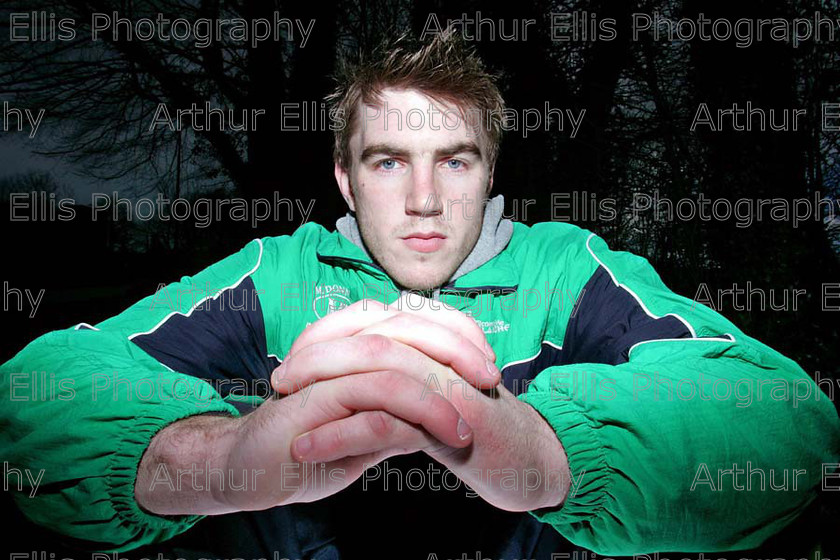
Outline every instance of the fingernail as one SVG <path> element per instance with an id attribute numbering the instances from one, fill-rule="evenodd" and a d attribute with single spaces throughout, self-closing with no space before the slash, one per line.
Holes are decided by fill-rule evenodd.
<path id="1" fill-rule="evenodd" d="M 500 374 L 500 372 L 496 365 L 492 362 L 488 360 L 486 363 L 488 372 L 494 377 Z"/>
<path id="2" fill-rule="evenodd" d="M 310 435 L 306 434 L 298 438 L 295 443 L 296 452 L 299 457 L 303 457 L 312 450 L 312 441 Z"/>
<path id="3" fill-rule="evenodd" d="M 459 418 L 457 429 L 457 433 L 460 439 L 463 440 L 467 439 L 471 433 L 471 429 L 469 425 L 465 422 L 463 418 Z"/>

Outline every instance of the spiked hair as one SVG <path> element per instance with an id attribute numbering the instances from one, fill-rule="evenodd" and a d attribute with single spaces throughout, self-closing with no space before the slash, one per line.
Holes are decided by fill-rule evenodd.
<path id="1" fill-rule="evenodd" d="M 334 159 L 343 168 L 347 169 L 351 162 L 349 141 L 358 123 L 357 109 L 360 101 L 364 104 L 382 105 L 381 92 L 387 88 L 416 90 L 435 101 L 455 106 L 467 124 L 478 130 L 479 141 L 484 142 L 491 169 L 498 155 L 502 131 L 502 117 L 504 113 L 504 101 L 495 83 L 495 77 L 488 73 L 474 49 L 465 43 L 463 39 L 451 29 L 447 29 L 423 45 L 406 35 L 382 44 L 368 57 L 362 55 L 356 63 L 343 58 L 339 63 L 336 76 L 337 88 L 326 98 L 332 115 L 341 115 L 346 125 L 335 129 Z"/>

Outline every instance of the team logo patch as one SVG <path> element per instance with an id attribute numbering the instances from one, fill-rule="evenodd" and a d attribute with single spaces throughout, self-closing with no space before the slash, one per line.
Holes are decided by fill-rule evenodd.
<path id="1" fill-rule="evenodd" d="M 511 324 L 504 320 L 484 321 L 477 319 L 469 308 L 462 311 L 464 313 L 475 321 L 485 334 L 494 334 L 504 332 L 508 332 Z"/>
<path id="2" fill-rule="evenodd" d="M 313 301 L 313 310 L 319 319 L 324 317 L 329 314 L 344 308 L 350 304 L 349 293 L 349 289 L 343 286 L 333 284 L 328 285 L 317 285 L 315 288 L 315 295 Z"/>
<path id="3" fill-rule="evenodd" d="M 485 334 L 492 334 L 504 332 L 508 332 L 510 328 L 510 323 L 503 320 L 487 321 L 482 321 L 474 319 L 481 328 Z"/>

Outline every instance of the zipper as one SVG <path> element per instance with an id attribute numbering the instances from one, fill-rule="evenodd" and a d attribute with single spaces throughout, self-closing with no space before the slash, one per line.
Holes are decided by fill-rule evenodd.
<path id="1" fill-rule="evenodd" d="M 389 279 L 390 279 L 386 271 L 374 263 L 354 258 L 323 255 L 319 253 L 317 255 L 318 260 L 326 264 L 346 264 L 355 265 L 354 268 L 374 269 Z"/>
<path id="2" fill-rule="evenodd" d="M 519 286 L 488 286 L 466 287 L 456 287 L 452 284 L 448 284 L 440 289 L 440 294 L 461 295 L 475 296 L 485 294 L 489 294 L 499 296 L 508 295 L 516 292 Z"/>
<path id="3" fill-rule="evenodd" d="M 389 281 L 395 290 L 399 291 L 393 281 L 384 269 L 375 263 L 355 258 L 324 255 L 318 253 L 317 257 L 320 262 L 332 265 L 342 265 L 349 266 L 353 268 L 362 269 L 377 276 L 381 276 Z M 478 295 L 489 294 L 499 296 L 508 295 L 516 292 L 519 285 L 511 286 L 495 286 L 457 287 L 450 283 L 440 288 L 440 294 L 459 295 L 465 295 L 473 297 Z"/>

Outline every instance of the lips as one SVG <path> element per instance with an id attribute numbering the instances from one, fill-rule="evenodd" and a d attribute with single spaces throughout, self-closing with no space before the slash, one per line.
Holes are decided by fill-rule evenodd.
<path id="1" fill-rule="evenodd" d="M 434 232 L 413 232 L 401 238 L 408 247 L 413 250 L 424 253 L 428 253 L 433 252 L 441 248 L 446 240 L 446 236 L 440 233 Z"/>

